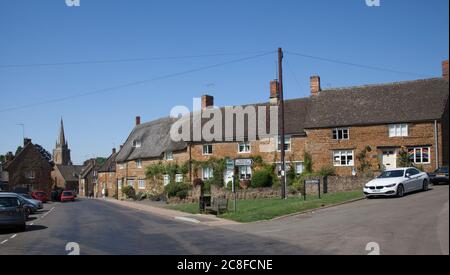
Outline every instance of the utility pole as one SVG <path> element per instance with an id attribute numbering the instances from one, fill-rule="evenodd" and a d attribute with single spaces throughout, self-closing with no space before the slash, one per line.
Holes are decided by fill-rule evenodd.
<path id="1" fill-rule="evenodd" d="M 282 190 L 281 195 L 282 199 L 286 199 L 287 195 L 286 188 L 287 190 L 286 181 L 285 148 L 285 129 L 284 125 L 285 119 L 284 106 L 283 83 L 283 72 L 282 67 L 283 53 L 282 48 L 278 48 L 278 64 L 279 98 L 279 103 L 278 101 L 279 109 L 279 124 L 280 132 L 279 139 L 280 137 L 281 155 L 281 184 Z"/>

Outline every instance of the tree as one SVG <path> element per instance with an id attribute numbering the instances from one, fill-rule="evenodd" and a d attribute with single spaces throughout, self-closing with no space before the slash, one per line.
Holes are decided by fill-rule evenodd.
<path id="1" fill-rule="evenodd" d="M 15 155 L 16 157 L 20 152 L 21 150 L 22 152 L 23 147 L 22 146 L 18 146 L 16 150 Z"/>

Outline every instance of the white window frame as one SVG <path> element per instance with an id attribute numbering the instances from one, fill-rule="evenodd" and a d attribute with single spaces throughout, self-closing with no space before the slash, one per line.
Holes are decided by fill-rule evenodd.
<path id="1" fill-rule="evenodd" d="M 409 125 L 405 123 L 403 124 L 390 124 L 388 127 L 389 137 L 408 137 L 409 135 Z"/>
<path id="2" fill-rule="evenodd" d="M 175 182 L 178 183 L 182 183 L 184 179 L 183 175 L 181 174 L 176 174 L 175 177 Z"/>
<path id="3" fill-rule="evenodd" d="M 143 145 L 142 144 L 140 140 L 133 140 L 132 143 L 132 147 L 135 148 L 139 148 Z"/>
<path id="4" fill-rule="evenodd" d="M 213 145 L 211 144 L 204 144 L 202 147 L 202 154 L 206 156 L 209 156 L 213 154 Z"/>
<path id="5" fill-rule="evenodd" d="M 250 180 L 252 177 L 252 167 L 251 165 L 248 165 L 244 166 L 238 166 L 239 179 L 242 180 Z"/>
<path id="6" fill-rule="evenodd" d="M 167 151 L 166 153 L 165 151 L 164 159 L 168 161 L 170 161 L 174 160 L 173 153 L 172 151 Z"/>
<path id="7" fill-rule="evenodd" d="M 170 175 L 166 174 L 164 175 L 163 176 L 163 182 L 164 186 L 168 186 L 166 185 L 170 184 Z"/>
<path id="8" fill-rule="evenodd" d="M 299 161 L 295 161 L 297 162 L 294 162 L 296 175 L 299 176 L 304 172 L 304 162 Z M 300 173 L 298 170 L 299 170 L 298 168 L 300 164 L 301 165 L 301 169 Z"/>
<path id="9" fill-rule="evenodd" d="M 118 184 L 118 189 L 121 190 L 122 188 L 123 183 L 121 179 L 120 178 L 117 182 Z"/>
<path id="10" fill-rule="evenodd" d="M 212 167 L 202 167 L 202 179 L 205 180 L 209 180 L 213 178 L 213 174 L 214 172 Z"/>
<path id="11" fill-rule="evenodd" d="M 146 186 L 145 180 L 141 180 L 143 179 L 139 180 L 138 181 L 138 188 L 139 190 L 143 190 L 147 187 Z"/>
<path id="12" fill-rule="evenodd" d="M 354 154 L 354 150 L 334 150 L 333 153 L 333 166 L 338 167 L 353 167 L 355 162 Z M 346 164 L 342 164 L 342 161 L 344 157 L 344 159 Z M 339 163 L 338 165 L 336 159 L 339 158 Z M 349 156 L 351 156 L 351 161 L 349 161 Z"/>
<path id="13" fill-rule="evenodd" d="M 285 146 L 288 147 L 284 150 L 287 152 L 290 152 L 292 148 L 292 137 L 290 135 L 286 135 L 285 138 Z M 277 151 L 280 152 L 281 152 L 281 138 L 279 135 L 277 138 L 277 142 L 276 147 L 277 145 Z"/>
<path id="14" fill-rule="evenodd" d="M 33 170 L 27 170 L 25 173 L 25 177 L 28 179 L 35 179 L 36 175 L 35 176 L 35 171 Z"/>
<path id="15" fill-rule="evenodd" d="M 251 142 L 241 142 L 239 143 L 238 144 L 238 153 L 241 154 L 247 154 L 251 153 Z"/>
<path id="16" fill-rule="evenodd" d="M 139 159 L 135 161 L 136 167 L 140 169 L 142 168 L 142 161 L 143 160 Z"/>
<path id="17" fill-rule="evenodd" d="M 332 139 L 335 140 L 349 140 L 350 138 L 350 132 L 349 128 L 334 128 L 332 131 Z M 340 135 L 341 137 L 341 138 L 339 137 Z M 341 136 L 340 134 L 341 131 Z M 345 136 L 346 134 L 346 138 Z"/>
<path id="18" fill-rule="evenodd" d="M 132 186 L 134 189 L 134 180 L 133 179 L 129 179 L 128 181 L 127 179 L 127 186 Z"/>
<path id="19" fill-rule="evenodd" d="M 424 146 L 426 147 L 412 147 L 408 149 L 408 153 L 412 150 L 413 150 L 412 161 L 416 164 L 430 164 L 431 162 L 431 147 L 430 147 Z M 423 161 L 424 158 L 423 149 L 427 149 L 428 151 L 428 161 L 426 162 Z M 416 155 L 418 150 L 420 150 L 420 160 L 418 163 L 417 160 Z"/>

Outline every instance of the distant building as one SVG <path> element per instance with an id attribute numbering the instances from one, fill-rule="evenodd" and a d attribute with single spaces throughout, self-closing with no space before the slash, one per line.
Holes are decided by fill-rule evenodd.
<path id="1" fill-rule="evenodd" d="M 63 121 L 61 118 L 60 131 L 59 136 L 54 150 L 53 151 L 53 160 L 56 166 L 57 165 L 72 165 L 72 163 L 70 155 L 70 148 L 69 150 L 67 139 L 66 141 L 65 137 Z"/>
<path id="2" fill-rule="evenodd" d="M 116 159 L 117 153 L 115 148 L 113 148 L 112 153 L 105 162 L 100 168 L 98 172 L 98 185 L 97 196 L 101 197 L 103 195 L 101 190 L 105 190 L 105 196 L 110 197 L 117 197 L 118 193 L 116 176 L 115 171 L 116 173 L 116 165 L 115 161 Z"/>

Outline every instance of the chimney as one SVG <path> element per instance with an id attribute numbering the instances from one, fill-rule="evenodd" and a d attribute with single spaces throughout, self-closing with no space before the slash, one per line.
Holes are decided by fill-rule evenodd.
<path id="1" fill-rule="evenodd" d="M 270 103 L 273 104 L 277 104 L 279 99 L 279 84 L 278 80 L 274 80 L 270 82 Z"/>
<path id="2" fill-rule="evenodd" d="M 31 139 L 27 138 L 24 138 L 24 147 L 31 143 Z"/>
<path id="3" fill-rule="evenodd" d="M 141 124 L 141 117 L 140 116 L 136 116 L 135 120 L 136 126 L 137 126 Z"/>
<path id="4" fill-rule="evenodd" d="M 112 154 L 115 154 L 116 152 L 116 148 L 113 148 L 112 150 Z"/>
<path id="5" fill-rule="evenodd" d="M 8 152 L 5 157 L 5 162 L 8 162 L 13 160 L 14 158 L 14 156 L 12 152 Z"/>
<path id="6" fill-rule="evenodd" d="M 202 98 L 202 110 L 207 109 L 209 107 L 215 106 L 214 105 L 214 97 L 209 95 L 203 95 Z"/>
<path id="7" fill-rule="evenodd" d="M 122 150 L 123 146 L 124 145 L 120 145 L 120 150 Z"/>
<path id="8" fill-rule="evenodd" d="M 321 90 L 320 76 L 311 76 L 310 81 L 310 85 L 311 95 L 317 95 Z"/>
<path id="9" fill-rule="evenodd" d="M 442 62 L 442 76 L 443 78 L 448 80 L 449 78 L 449 62 L 450 61 L 446 60 Z"/>

